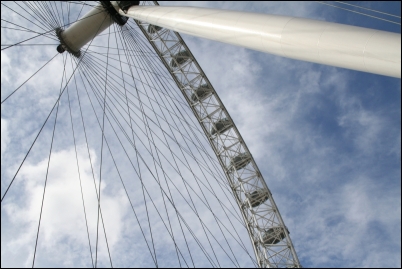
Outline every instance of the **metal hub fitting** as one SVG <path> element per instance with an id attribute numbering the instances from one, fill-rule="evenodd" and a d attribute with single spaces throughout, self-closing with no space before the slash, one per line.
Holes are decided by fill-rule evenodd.
<path id="1" fill-rule="evenodd" d="M 63 53 L 66 51 L 78 58 L 81 56 L 81 52 L 79 51 L 75 51 L 70 48 L 67 44 L 68 43 L 64 42 L 62 34 L 64 30 L 59 27 L 57 27 L 55 31 L 56 31 L 56 35 L 58 38 L 60 42 L 60 45 L 57 46 L 57 50 L 59 53 Z"/>
<path id="2" fill-rule="evenodd" d="M 60 53 L 67 51 L 77 58 L 81 56 L 80 49 L 96 37 L 96 36 L 109 27 L 111 24 L 116 23 L 121 26 L 125 25 L 129 18 L 119 14 L 119 9 L 126 11 L 133 5 L 139 5 L 139 1 L 118 1 L 120 2 L 112 1 L 100 1 L 100 3 L 86 14 L 67 28 L 63 29 L 59 27 L 55 29 L 56 35 L 61 43 L 57 47 L 57 51 Z"/>

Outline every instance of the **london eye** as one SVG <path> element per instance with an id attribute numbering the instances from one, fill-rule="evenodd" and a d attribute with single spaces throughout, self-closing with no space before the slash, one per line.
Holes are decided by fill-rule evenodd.
<path id="1" fill-rule="evenodd" d="M 346 88 L 346 77 L 354 83 L 357 79 L 341 70 L 332 76 L 326 74 L 333 68 L 304 63 L 299 66 L 313 65 L 309 71 L 297 70 L 286 60 L 270 55 L 270 68 L 262 70 L 263 62 L 253 51 L 242 49 L 230 55 L 231 46 L 216 42 L 204 51 L 202 39 L 180 34 L 153 21 L 129 18 L 120 13 L 131 8 L 112 2 L 2 2 L 2 266 L 70 266 L 103 267 L 107 266 L 198 267 L 296 267 L 318 265 L 312 259 L 326 243 L 330 246 L 343 235 L 359 235 L 359 231 L 342 230 L 347 223 L 360 222 L 365 232 L 386 238 L 394 250 L 398 251 L 398 233 L 394 227 L 400 224 L 400 190 L 398 208 L 398 170 L 400 180 L 400 148 L 400 104 L 395 102 L 400 96 L 400 80 L 379 75 L 392 91 L 382 96 L 374 86 L 368 89 L 371 99 Z M 256 75 L 267 71 L 280 76 L 282 87 L 291 86 L 283 92 L 269 89 L 281 86 L 270 75 L 257 82 Z M 369 193 L 375 201 L 386 200 L 366 214 Z M 328 209 L 327 200 L 332 189 L 340 200 Z M 287 81 L 286 73 L 296 75 L 297 81 L 292 84 Z M 316 187 L 322 204 L 310 196 Z M 250 99 L 262 97 L 252 111 Z M 383 210 L 394 210 L 399 217 L 388 216 Z M 157 2 L 140 2 L 140 6 L 156 6 Z M 214 57 L 220 56 L 223 60 L 211 58 L 212 48 L 218 48 Z M 274 186 L 282 198 L 268 186 L 272 177 Z M 315 234 L 325 235 L 324 228 L 328 229 L 327 238 L 316 238 Z M 362 161 L 353 163 L 349 158 L 359 156 Z M 336 120 L 337 129 L 324 120 Z M 328 223 L 310 223 L 309 217 Z M 298 123 L 299 113 L 309 119 Z M 397 257 L 385 264 L 398 265 Z M 374 180 L 379 174 L 386 185 Z M 348 255 L 334 247 L 336 255 Z M 260 148 L 259 143 L 266 143 L 268 151 Z M 375 77 L 356 88 L 366 87 Z M 385 237 L 392 231 L 397 237 Z M 287 69 L 278 72 L 276 65 Z M 264 90 L 273 95 L 270 101 Z M 294 128 L 299 136 L 289 133 Z M 304 241 L 294 240 L 293 234 Z M 311 251 L 306 255 L 305 246 Z M 322 179 L 326 174 L 330 180 Z"/>

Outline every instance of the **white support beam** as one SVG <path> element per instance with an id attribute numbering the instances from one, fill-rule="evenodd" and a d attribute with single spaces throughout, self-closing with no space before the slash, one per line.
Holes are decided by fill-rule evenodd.
<path id="1" fill-rule="evenodd" d="M 119 14 L 182 33 L 227 43 L 290 58 L 339 67 L 401 78 L 401 38 L 400 34 L 340 24 L 301 18 L 224 10 L 190 7 L 133 6 L 125 13 L 120 9 Z"/>

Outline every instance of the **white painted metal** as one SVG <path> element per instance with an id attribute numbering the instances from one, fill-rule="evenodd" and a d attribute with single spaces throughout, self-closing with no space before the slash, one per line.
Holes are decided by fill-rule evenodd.
<path id="1" fill-rule="evenodd" d="M 67 47 L 74 52 L 79 52 L 81 48 L 99 34 L 110 26 L 113 22 L 109 15 L 100 4 L 99 4 L 78 20 L 61 33 L 61 38 Z"/>
<path id="2" fill-rule="evenodd" d="M 158 54 L 187 100 L 189 105 L 205 133 L 225 173 L 244 220 L 244 224 L 249 234 L 259 267 L 301 267 L 299 261 L 288 232 L 270 191 L 249 150 L 226 109 L 203 71 L 178 33 L 167 29 L 155 29 L 152 25 L 137 20 L 136 22 Z M 71 49 L 78 50 L 112 23 L 108 16 L 99 5 L 81 19 L 66 30 L 67 34 L 66 38 Z M 208 90 L 208 94 L 200 99 L 196 91 L 204 85 Z M 247 156 L 245 162 L 240 165 L 235 165 L 236 160 Z"/>
<path id="3" fill-rule="evenodd" d="M 346 25 L 308 19 L 282 16 L 192 7 L 132 6 L 126 14 L 120 10 L 121 15 L 128 16 L 138 20 L 173 30 L 178 32 L 219 41 L 290 58 L 367 72 L 401 78 L 401 34 Z"/>
<path id="4" fill-rule="evenodd" d="M 166 66 L 193 111 L 210 143 L 226 175 L 228 184 L 233 191 L 234 196 L 244 220 L 245 226 L 249 234 L 259 267 L 289 268 L 297 268 L 301 266 L 287 229 L 270 191 L 248 148 L 231 118 L 213 87 L 182 38 L 179 33 L 165 28 L 155 27 L 146 22 L 136 20 L 136 22 Z M 200 98 L 197 92 L 201 87 L 208 88 L 208 94 Z M 239 158 L 247 156 L 246 161 L 241 165 L 234 165 Z M 275 238 L 270 237 L 273 233 Z M 155 0 L 154 5 L 158 5 Z"/>

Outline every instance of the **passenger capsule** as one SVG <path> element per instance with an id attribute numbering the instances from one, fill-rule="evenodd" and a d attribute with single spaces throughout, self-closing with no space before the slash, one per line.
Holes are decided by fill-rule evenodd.
<path id="1" fill-rule="evenodd" d="M 278 243 L 286 237 L 286 235 L 284 229 L 281 227 L 275 227 L 268 229 L 264 234 L 262 239 L 263 243 L 267 245 L 276 244 Z"/>
<path id="2" fill-rule="evenodd" d="M 162 29 L 162 27 L 150 24 L 149 23 L 147 30 L 148 33 L 150 34 L 154 34 L 158 32 Z"/>
<path id="3" fill-rule="evenodd" d="M 210 131 L 211 135 L 213 135 L 217 133 L 223 133 L 229 129 L 232 125 L 232 123 L 227 118 L 223 118 L 214 123 Z"/>
<path id="4" fill-rule="evenodd" d="M 203 84 L 194 91 L 196 92 L 191 95 L 191 99 L 193 102 L 197 102 L 199 100 L 201 101 L 207 97 L 212 91 L 213 90 L 209 88 L 207 84 Z"/>
<path id="5" fill-rule="evenodd" d="M 249 201 L 251 206 L 253 208 L 258 206 L 265 202 L 269 198 L 267 190 L 260 189 L 255 191 L 250 194 L 246 194 L 247 199 L 246 202 Z"/>
<path id="6" fill-rule="evenodd" d="M 183 50 L 174 55 L 170 62 L 170 66 L 173 68 L 179 67 L 177 66 L 183 64 L 190 59 L 190 53 L 188 51 L 184 50 Z"/>
<path id="7" fill-rule="evenodd" d="M 231 159 L 231 165 L 237 170 L 239 170 L 243 168 L 248 164 L 249 164 L 251 160 L 251 156 L 246 152 L 242 153 L 241 153 L 235 157 Z"/>

